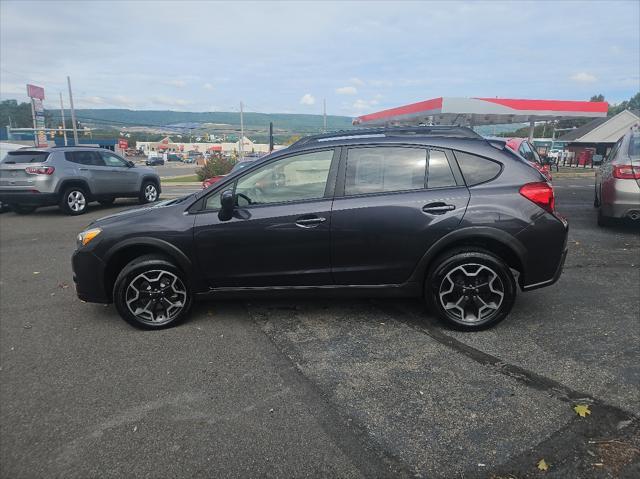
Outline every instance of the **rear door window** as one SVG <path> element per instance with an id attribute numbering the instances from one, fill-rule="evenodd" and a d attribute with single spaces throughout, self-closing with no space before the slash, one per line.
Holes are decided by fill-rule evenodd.
<path id="1" fill-rule="evenodd" d="M 347 156 L 345 187 L 345 195 L 352 195 L 413 190 L 425 188 L 427 157 L 427 150 L 423 148 L 401 147 L 369 147 L 365 148 L 349 148 Z"/>
<path id="2" fill-rule="evenodd" d="M 434 150 L 430 150 L 429 152 L 427 181 L 427 188 L 432 188 L 453 187 L 457 185 L 452 171 L 445 153 L 442 151 Z"/>
<path id="3" fill-rule="evenodd" d="M 65 155 L 66 160 L 75 163 L 87 166 L 105 166 L 103 160 L 97 152 L 91 151 L 75 151 L 71 152 L 66 152 Z"/>
<path id="4" fill-rule="evenodd" d="M 2 162 L 7 164 L 28 163 L 39 163 L 46 162 L 49 155 L 49 152 L 19 151 L 14 151 L 8 153 L 2 161 Z"/>
<path id="5" fill-rule="evenodd" d="M 488 159 L 471 154 L 462 152 L 454 152 L 467 186 L 472 186 L 487 182 L 497 177 L 501 171 L 501 165 L 498 163 Z"/>

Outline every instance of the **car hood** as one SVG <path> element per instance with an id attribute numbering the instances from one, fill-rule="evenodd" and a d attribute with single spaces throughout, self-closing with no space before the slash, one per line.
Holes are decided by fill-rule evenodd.
<path id="1" fill-rule="evenodd" d="M 176 205 L 175 200 L 164 200 L 166 201 L 161 201 L 149 206 L 131 208 L 117 213 L 100 218 L 91 223 L 91 226 L 100 226 L 114 223 L 123 220 L 127 220 L 134 217 L 151 214 L 156 212 L 163 211 Z"/>

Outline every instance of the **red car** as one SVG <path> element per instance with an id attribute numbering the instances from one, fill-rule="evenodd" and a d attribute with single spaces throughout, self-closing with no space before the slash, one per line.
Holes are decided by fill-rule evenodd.
<path id="1" fill-rule="evenodd" d="M 202 184 L 202 188 L 204 189 L 208 187 L 217 182 L 226 176 L 227 175 L 219 175 L 209 178 L 205 179 Z"/>
<path id="2" fill-rule="evenodd" d="M 552 178 L 549 165 L 543 162 L 535 148 L 526 138 L 508 138 L 506 142 L 506 146 L 524 158 L 543 174 L 548 181 L 552 181 Z"/>

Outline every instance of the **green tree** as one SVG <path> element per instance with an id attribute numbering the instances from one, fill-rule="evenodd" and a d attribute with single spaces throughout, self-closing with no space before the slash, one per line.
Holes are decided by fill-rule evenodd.
<path id="1" fill-rule="evenodd" d="M 233 167 L 235 163 L 232 159 L 224 157 L 220 155 L 217 155 L 207 160 L 203 167 L 196 170 L 196 174 L 201 182 L 208 178 L 221 175 L 225 175 L 229 173 Z"/>
<path id="2" fill-rule="evenodd" d="M 31 104 L 26 102 L 18 104 L 17 100 L 5 100 L 0 103 L 0 127 L 4 127 L 10 125 L 13 127 L 22 128 L 26 128 L 33 127 Z"/>

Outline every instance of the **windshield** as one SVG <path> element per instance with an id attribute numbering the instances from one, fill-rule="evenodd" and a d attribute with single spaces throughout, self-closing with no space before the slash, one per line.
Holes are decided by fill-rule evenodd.
<path id="1" fill-rule="evenodd" d="M 254 162 L 252 161 L 241 161 L 235 164 L 231 171 L 237 171 L 242 169 L 252 164 Z"/>
<path id="2" fill-rule="evenodd" d="M 7 164 L 26 163 L 41 163 L 46 161 L 49 155 L 49 152 L 29 151 L 14 151 L 7 154 L 1 162 Z"/>

